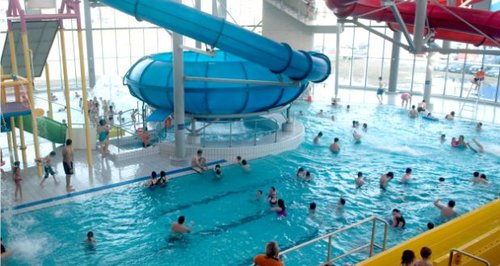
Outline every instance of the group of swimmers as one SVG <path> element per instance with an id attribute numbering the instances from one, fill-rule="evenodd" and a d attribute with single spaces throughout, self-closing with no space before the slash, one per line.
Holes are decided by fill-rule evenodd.
<path id="1" fill-rule="evenodd" d="M 168 182 L 168 178 L 165 171 L 161 170 L 163 171 L 160 171 L 160 177 L 158 178 L 156 171 L 152 171 L 151 175 L 151 179 L 147 181 L 146 182 L 145 186 L 151 188 L 157 186 L 165 186 Z"/>

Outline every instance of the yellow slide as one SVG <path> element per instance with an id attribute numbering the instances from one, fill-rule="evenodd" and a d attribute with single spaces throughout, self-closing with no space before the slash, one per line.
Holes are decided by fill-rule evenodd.
<path id="1" fill-rule="evenodd" d="M 434 266 L 448 265 L 450 252 L 453 247 L 487 260 L 492 265 L 500 265 L 500 199 L 497 199 L 473 211 L 459 217 L 449 222 L 421 234 L 390 249 L 360 263 L 357 265 L 401 265 L 401 256 L 404 250 L 413 250 L 416 256 L 416 260 L 420 260 L 420 249 L 425 246 L 429 247 L 432 251 L 432 256 L 431 260 Z M 452 265 L 486 265 L 471 259 L 464 255 L 458 255 L 454 254 Z"/>

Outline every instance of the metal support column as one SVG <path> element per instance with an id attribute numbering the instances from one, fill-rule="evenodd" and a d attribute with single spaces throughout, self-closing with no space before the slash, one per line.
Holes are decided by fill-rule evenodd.
<path id="1" fill-rule="evenodd" d="M 201 0 L 195 0 L 195 7 L 196 9 L 201 11 Z M 195 46 L 196 48 L 200 49 L 201 47 L 201 42 L 197 40 L 196 39 Z"/>
<path id="2" fill-rule="evenodd" d="M 389 82 L 388 91 L 391 92 L 396 92 L 396 91 L 398 80 L 399 59 L 400 55 L 400 46 L 395 43 L 394 42 L 392 46 L 391 61 L 390 67 Z M 401 42 L 401 36 L 402 36 L 401 32 L 395 31 L 393 35 L 394 40 L 398 41 L 396 42 Z"/>
<path id="3" fill-rule="evenodd" d="M 342 31 L 343 27 L 343 25 L 337 18 L 337 23 L 336 42 L 336 48 L 335 61 L 335 70 L 334 68 L 335 74 L 335 91 L 334 96 L 337 100 L 338 97 L 339 87 L 339 76 L 340 52 L 339 54 L 340 48 L 340 35 Z"/>
<path id="4" fill-rule="evenodd" d="M 185 133 L 185 114 L 184 91 L 184 73 L 183 46 L 183 36 L 174 32 L 173 35 L 173 58 L 174 70 L 173 68 L 174 77 L 173 81 L 174 85 L 174 110 L 175 132 L 175 153 L 172 159 L 172 164 L 184 164 L 186 161 L 186 151 L 185 144 L 186 140 Z"/>
<path id="5" fill-rule="evenodd" d="M 431 92 L 432 86 L 432 66 L 431 61 L 432 63 L 432 56 L 435 54 L 429 52 L 427 55 L 426 74 L 425 78 L 424 97 L 423 97 L 427 104 L 427 109 L 432 110 L 432 104 L 430 101 Z"/>
<path id="6" fill-rule="evenodd" d="M 427 0 L 417 0 L 416 3 L 416 10 L 414 26 L 413 39 L 413 43 L 415 48 L 415 52 L 418 53 L 422 53 L 423 49 L 424 41 L 424 35 L 425 25 L 427 13 Z"/>
<path id="7" fill-rule="evenodd" d="M 11 58 L 12 74 L 18 74 L 17 60 L 15 50 L 14 35 L 12 29 L 12 23 L 10 20 L 8 23 L 9 28 L 8 35 L 9 46 Z M 15 120 L 12 116 L 10 119 L 11 123 L 11 128 L 13 149 L 14 153 L 15 161 L 19 161 L 18 147 L 17 142 L 16 128 L 15 124 Z M 18 117 L 19 132 L 21 137 L 21 148 L 24 146 L 24 141 L 23 124 L 22 117 Z M 24 163 L 26 160 L 26 154 L 25 149 L 21 149 L 23 161 Z M 15 91 L 16 101 L 18 101 L 18 87 L 13 88 Z"/>
<path id="8" fill-rule="evenodd" d="M 59 31 L 60 35 L 61 56 L 62 66 L 64 90 L 65 101 L 66 105 L 67 121 L 68 130 L 68 134 L 67 138 L 71 139 L 73 134 L 72 133 L 72 127 L 71 110 L 69 82 L 68 78 L 67 63 L 66 53 L 65 40 L 64 29 L 61 20 L 60 25 L 61 26 Z"/>
<path id="9" fill-rule="evenodd" d="M 85 23 L 85 29 L 87 57 L 88 75 L 89 83 L 89 87 L 92 88 L 95 86 L 96 81 L 95 74 L 94 57 L 93 42 L 91 14 L 91 10 L 89 0 L 84 0 L 83 3 Z"/>
<path id="10" fill-rule="evenodd" d="M 28 97 L 31 111 L 35 111 L 35 107 L 33 87 L 33 81 L 31 65 L 31 60 L 30 56 L 29 47 L 28 37 L 26 29 L 22 29 L 21 35 L 23 50 L 25 68 L 26 74 L 26 78 L 28 81 Z M 35 159 L 38 160 L 40 159 L 40 155 L 37 120 L 36 116 L 32 113 L 31 115 L 32 119 L 32 128 L 33 142 L 35 153 Z M 42 176 L 42 165 L 37 163 L 37 172 L 38 176 Z"/>

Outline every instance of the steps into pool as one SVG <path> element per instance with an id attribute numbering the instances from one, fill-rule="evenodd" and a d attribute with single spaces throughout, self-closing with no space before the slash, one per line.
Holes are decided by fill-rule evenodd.
<path id="1" fill-rule="evenodd" d="M 394 265 L 400 261 L 403 250 L 413 250 L 417 256 L 416 260 L 420 260 L 419 252 L 422 247 L 427 246 L 432 250 L 432 261 L 434 266 L 449 265 L 450 255 L 451 250 L 455 249 L 452 259 L 454 265 L 485 265 L 484 263 L 480 263 L 477 259 L 469 258 L 467 254 L 486 260 L 492 265 L 500 265 L 500 257 L 498 253 L 500 249 L 500 198 L 479 208 L 461 216 L 453 220 L 421 234 L 386 251 L 364 261 L 357 265 Z"/>

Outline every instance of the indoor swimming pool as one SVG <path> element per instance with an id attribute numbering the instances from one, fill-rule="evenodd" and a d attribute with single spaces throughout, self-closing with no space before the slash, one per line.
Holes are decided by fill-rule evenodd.
<path id="1" fill-rule="evenodd" d="M 252 171 L 246 173 L 237 165 L 232 164 L 223 168 L 223 177 L 217 180 L 211 171 L 201 174 L 191 174 L 170 180 L 168 186 L 149 189 L 137 184 L 103 195 L 12 216 L 7 212 L 2 213 L 2 238 L 12 254 L 2 265 L 190 265 L 251 265 L 253 256 L 264 252 L 265 244 L 271 240 L 277 241 L 283 250 L 374 215 L 383 218 L 389 218 L 392 209 L 399 208 L 406 221 L 406 230 L 390 229 L 387 245 L 391 247 L 420 233 L 429 221 L 439 225 L 444 222 L 431 202 L 440 197 L 444 203 L 451 199 L 455 200 L 457 213 L 463 214 L 499 197 L 499 184 L 496 179 L 500 160 L 499 125 L 485 124 L 481 132 L 476 131 L 475 122 L 457 119 L 453 121 L 430 121 L 419 118 L 410 120 L 404 110 L 395 106 L 353 105 L 348 113 L 344 107 L 335 109 L 323 103 L 316 103 L 312 105 L 298 104 L 293 109 L 297 120 L 305 124 L 306 136 L 304 142 L 297 150 L 250 161 Z M 334 239 L 333 254 L 337 255 L 368 243 L 372 226 L 368 225 L 341 234 Z M 317 244 L 289 254 L 285 258 L 286 265 L 317 265 L 326 258 L 326 240 Z M 467 142 L 474 137 L 485 146 L 485 153 L 477 154 L 470 150 L 451 148 L 450 141 L 452 136 L 464 135 Z M 270 210 L 266 197 L 271 186 L 276 186 L 278 197 L 285 200 L 288 217 L 280 218 Z M 180 214 L 185 216 L 187 225 L 193 226 L 193 232 L 178 240 L 170 238 L 170 225 Z M 363 136 L 361 143 L 354 143 L 351 132 L 353 119 L 368 124 L 368 131 L 358 130 Z M 385 191 L 379 188 L 379 176 L 391 170 L 396 174 Z M 487 175 L 490 184 L 476 185 L 470 181 L 475 170 Z M 311 172 L 314 179 L 308 182 L 296 178 L 295 173 L 300 166 Z M 362 171 L 368 182 L 358 190 L 353 182 L 358 171 Z M 93 248 L 83 243 L 88 231 L 94 231 L 97 243 Z M 333 155 L 328 148 L 336 136 L 340 139 L 341 152 Z M 367 250 L 345 259 L 341 262 L 356 262 L 367 258 Z M 407 167 L 413 168 L 413 179 L 408 183 L 399 182 Z M 315 216 L 308 215 L 308 207 L 311 202 L 318 204 Z M 320 130 L 324 134 L 319 144 L 313 144 L 312 139 Z M 341 195 L 347 202 L 343 210 L 335 208 Z M 263 190 L 264 194 L 260 200 L 255 197 L 258 190 Z M 446 142 L 440 142 L 440 134 L 446 134 Z M 321 108 L 325 111 L 323 117 L 316 115 Z M 377 238 L 380 242 L 382 231 L 380 227 Z M 445 178 L 444 183 L 437 180 L 441 177 Z M 158 166 L 157 170 L 169 170 Z"/>

